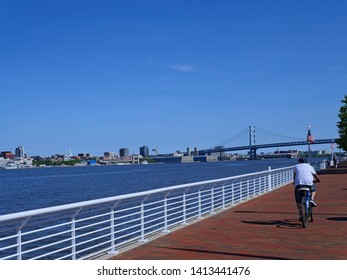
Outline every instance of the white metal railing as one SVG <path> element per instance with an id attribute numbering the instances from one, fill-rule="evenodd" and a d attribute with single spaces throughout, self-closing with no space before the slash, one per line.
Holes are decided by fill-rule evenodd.
<path id="1" fill-rule="evenodd" d="M 240 203 L 292 182 L 293 176 L 293 167 L 286 167 L 277 169 L 237 176 L 169 187 L 142 192 L 64 205 L 5 215 L 0 216 L 0 259 L 90 259 L 106 253 L 116 254 L 119 249 L 136 242 L 145 242 L 149 236 L 162 232 L 169 232 L 172 227 L 186 224 L 190 221 Z"/>

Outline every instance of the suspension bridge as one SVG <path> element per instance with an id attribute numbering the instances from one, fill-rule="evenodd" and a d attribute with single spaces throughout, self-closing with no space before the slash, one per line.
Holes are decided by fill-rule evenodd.
<path id="1" fill-rule="evenodd" d="M 336 143 L 336 139 L 334 138 L 316 139 L 312 142 L 310 142 L 306 139 L 280 135 L 281 134 L 274 133 L 261 129 L 257 129 L 257 130 L 270 135 L 274 136 L 277 138 L 286 139 L 281 141 L 278 140 L 271 143 L 256 144 L 256 131 L 255 126 L 250 126 L 244 129 L 233 136 L 217 144 L 212 147 L 205 149 L 199 150 L 199 155 L 205 154 L 220 153 L 247 150 L 249 151 L 249 159 L 257 159 L 257 150 L 260 149 L 275 148 L 284 147 L 299 146 L 323 144 L 329 144 Z M 226 145 L 244 136 L 244 135 L 248 135 L 249 144 L 245 145 L 226 147 Z"/>

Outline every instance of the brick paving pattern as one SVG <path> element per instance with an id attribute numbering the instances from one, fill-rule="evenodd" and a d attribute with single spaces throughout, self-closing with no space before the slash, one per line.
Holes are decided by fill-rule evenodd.
<path id="1" fill-rule="evenodd" d="M 314 222 L 309 224 L 307 228 L 302 228 L 298 218 L 296 207 L 294 202 L 293 185 L 289 185 L 205 219 L 176 231 L 170 233 L 136 248 L 117 255 L 111 259 L 118 260 L 201 260 L 219 260 L 223 259 L 230 260 L 288 260 L 292 259 L 301 260 L 347 260 L 347 174 L 320 174 L 322 182 L 318 184 L 316 200 L 318 207 L 314 209 Z"/>

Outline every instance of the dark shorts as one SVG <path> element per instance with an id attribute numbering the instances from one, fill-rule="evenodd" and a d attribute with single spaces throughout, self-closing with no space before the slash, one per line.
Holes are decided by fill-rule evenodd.
<path id="1" fill-rule="evenodd" d="M 299 185 L 295 186 L 294 192 L 295 198 L 297 204 L 300 204 L 301 202 L 302 197 L 301 192 L 298 191 L 299 189 L 303 187 L 307 187 L 310 188 L 311 192 L 315 192 L 316 190 L 316 186 L 314 183 L 312 186 L 306 185 Z"/>

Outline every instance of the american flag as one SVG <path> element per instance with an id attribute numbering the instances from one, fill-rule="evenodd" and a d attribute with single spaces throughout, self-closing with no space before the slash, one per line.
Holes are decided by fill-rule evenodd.
<path id="1" fill-rule="evenodd" d="M 314 143 L 315 141 L 313 135 L 311 134 L 310 127 L 308 130 L 307 137 L 307 141 L 310 143 Z"/>

